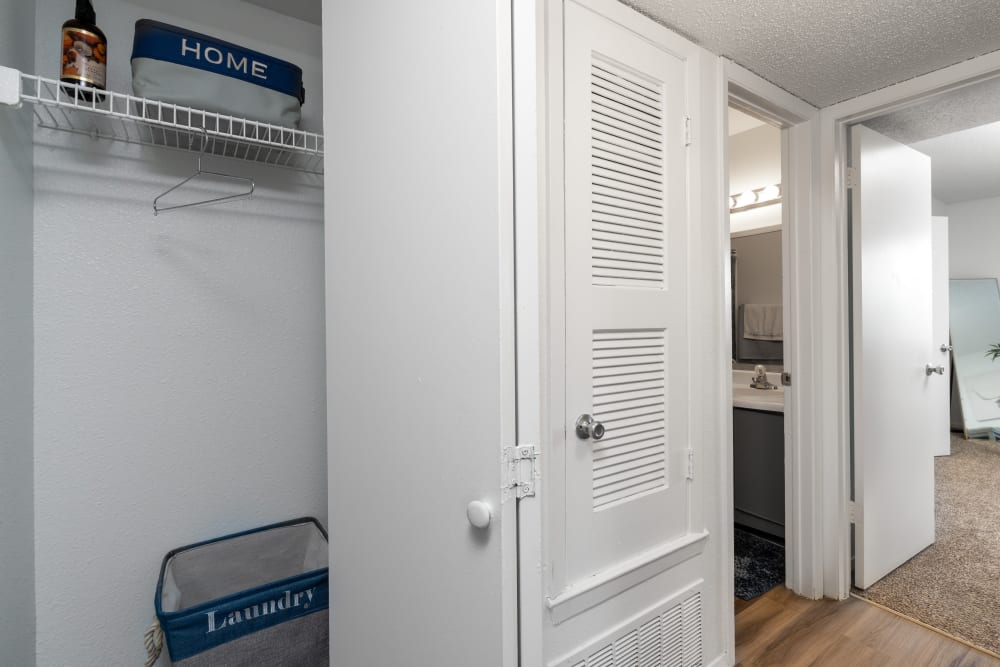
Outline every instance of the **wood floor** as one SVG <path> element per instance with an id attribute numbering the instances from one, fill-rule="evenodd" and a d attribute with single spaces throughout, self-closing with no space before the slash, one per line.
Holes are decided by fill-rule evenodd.
<path id="1" fill-rule="evenodd" d="M 1000 667 L 999 660 L 862 600 L 851 598 L 845 601 L 809 600 L 794 595 L 782 585 L 749 602 L 736 600 L 736 665 L 747 666 L 771 665 L 786 667 L 808 666 L 853 667 L 896 665 L 903 667 L 942 666 L 966 666 Z"/>

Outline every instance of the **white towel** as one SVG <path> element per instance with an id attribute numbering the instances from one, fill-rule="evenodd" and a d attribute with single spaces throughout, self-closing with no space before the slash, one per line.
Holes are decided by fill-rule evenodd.
<path id="1" fill-rule="evenodd" d="M 782 306 L 771 304 L 743 304 L 743 337 L 747 339 L 771 341 L 781 341 L 783 333 Z"/>

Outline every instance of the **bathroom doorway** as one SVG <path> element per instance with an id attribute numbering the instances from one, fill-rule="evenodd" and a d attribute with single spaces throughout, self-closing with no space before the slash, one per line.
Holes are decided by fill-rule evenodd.
<path id="1" fill-rule="evenodd" d="M 730 245 L 730 282 L 733 406 L 733 481 L 735 610 L 738 614 L 769 590 L 785 583 L 785 404 L 782 377 L 784 370 L 784 286 L 782 186 L 783 130 L 779 127 L 731 105 L 729 109 L 728 153 Z"/>

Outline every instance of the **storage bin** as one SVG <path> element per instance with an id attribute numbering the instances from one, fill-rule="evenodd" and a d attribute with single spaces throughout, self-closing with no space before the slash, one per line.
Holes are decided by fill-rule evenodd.
<path id="1" fill-rule="evenodd" d="M 328 544 L 325 531 L 314 518 L 302 518 L 235 534 L 173 550 L 163 560 L 155 596 L 156 615 L 169 653 L 170 664 L 188 667 L 239 667 L 253 665 L 318 666 L 329 665 L 328 638 Z"/>
<path id="2" fill-rule="evenodd" d="M 136 21 L 132 55 L 133 91 L 138 96 L 283 126 L 298 126 L 305 97 L 301 69 L 295 65 L 252 50 L 205 35 L 167 24 L 147 19 Z"/>

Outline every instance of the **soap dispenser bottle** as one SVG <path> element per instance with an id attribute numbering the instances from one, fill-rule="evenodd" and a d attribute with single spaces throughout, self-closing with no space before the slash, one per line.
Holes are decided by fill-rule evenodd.
<path id="1" fill-rule="evenodd" d="M 62 27 L 62 40 L 61 81 L 101 90 L 106 89 L 107 53 L 107 40 L 103 32 L 97 27 L 95 11 L 90 0 L 77 0 L 75 18 L 65 22 Z M 90 93 L 81 92 L 80 95 L 88 101 L 92 99 Z M 65 87 L 66 94 L 75 94 L 77 90 Z"/>

